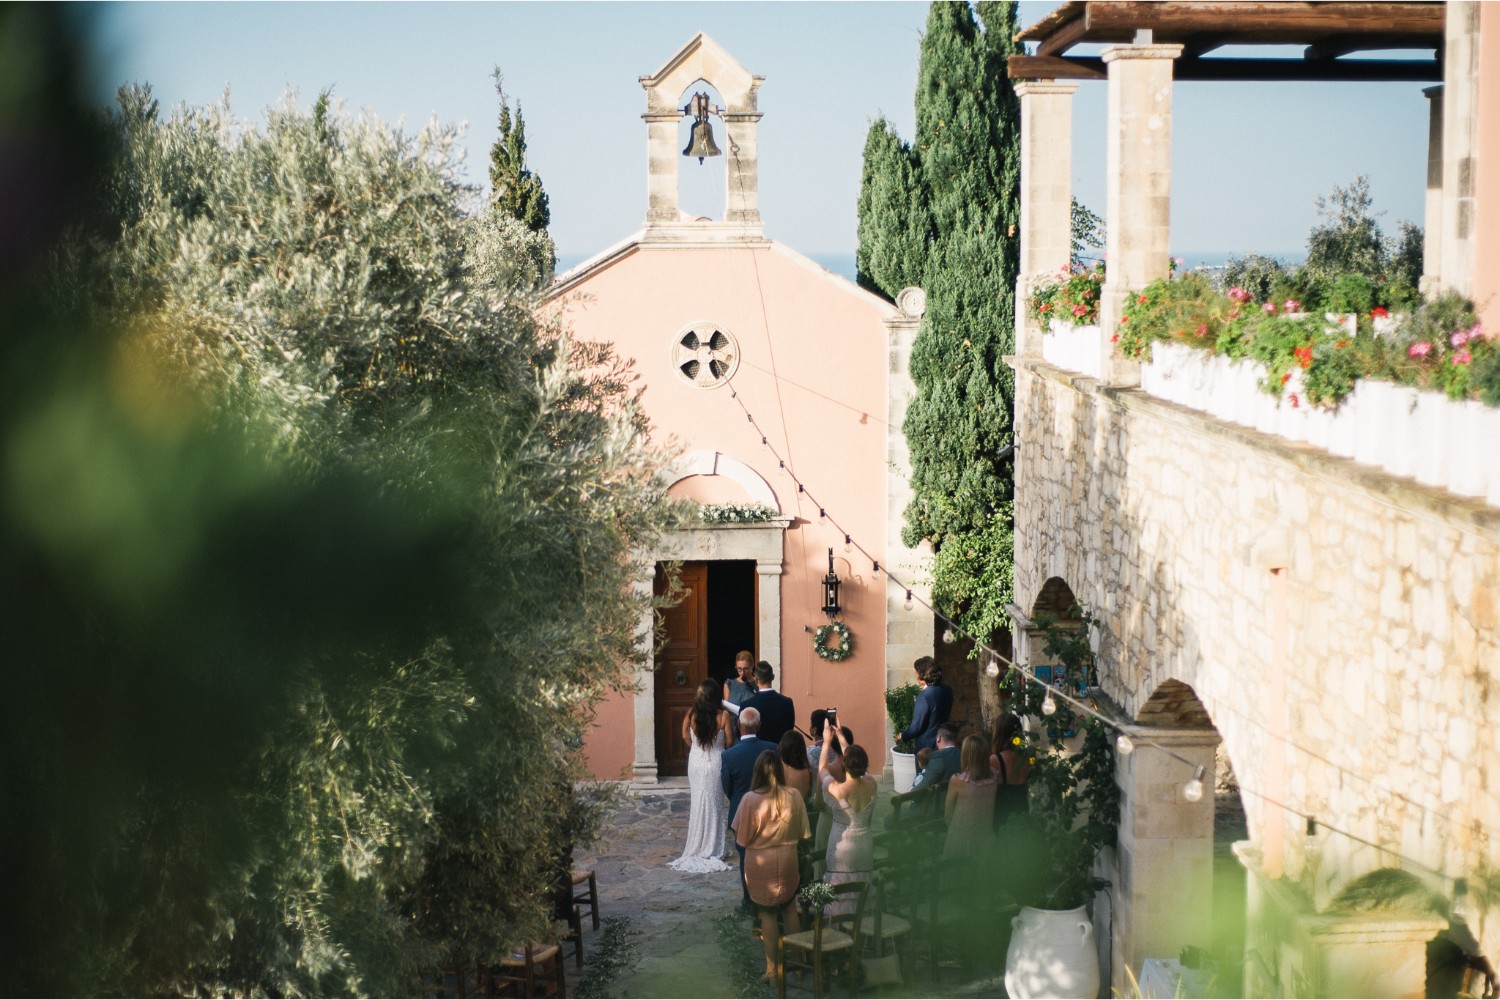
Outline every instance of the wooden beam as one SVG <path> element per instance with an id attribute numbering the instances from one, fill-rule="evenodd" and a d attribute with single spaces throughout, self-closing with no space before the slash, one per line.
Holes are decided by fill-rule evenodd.
<path id="1" fill-rule="evenodd" d="M 1085 14 L 1092 33 L 1129 33 L 1144 28 L 1166 37 L 1211 32 L 1233 35 L 1238 43 L 1252 38 L 1263 42 L 1283 39 L 1294 42 L 1335 34 L 1388 35 L 1414 34 L 1443 36 L 1446 14 L 1442 3 L 1416 2 L 1259 2 L 1235 0 L 1167 0 L 1161 3 L 1138 0 L 1089 0 Z"/>
<path id="2" fill-rule="evenodd" d="M 1009 56 L 1007 63 L 1008 76 L 1012 79 L 1058 79 L 1103 80 L 1108 78 L 1101 58 L 1092 57 L 1022 56 Z"/>
<path id="3" fill-rule="evenodd" d="M 1174 62 L 1174 79 L 1185 81 L 1277 81 L 1376 82 L 1380 81 L 1439 82 L 1443 79 L 1441 62 L 1425 60 L 1356 60 L 1220 59 L 1179 59 Z M 1067 57 L 1013 56 L 1008 59 L 1008 76 L 1013 79 L 1050 79 L 1105 80 L 1108 73 L 1102 59 L 1095 57 Z"/>
<path id="4" fill-rule="evenodd" d="M 1084 37 L 1088 30 L 1087 16 L 1079 16 L 1050 34 L 1038 47 L 1035 54 L 1042 57 L 1060 55 Z"/>
<path id="5" fill-rule="evenodd" d="M 1436 49 L 1441 47 L 1442 40 L 1420 35 L 1378 37 L 1342 35 L 1322 39 L 1306 47 L 1303 58 L 1312 59 L 1336 58 L 1353 52 L 1429 48 Z"/>
<path id="6" fill-rule="evenodd" d="M 1040 41 L 1048 37 L 1076 17 L 1082 19 L 1085 0 L 1070 0 L 1049 13 L 1041 20 L 1033 25 L 1018 32 L 1013 38 L 1017 41 Z"/>

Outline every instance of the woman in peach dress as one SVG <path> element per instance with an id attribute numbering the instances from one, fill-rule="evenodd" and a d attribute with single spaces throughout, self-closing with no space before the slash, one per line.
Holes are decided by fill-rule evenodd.
<path id="1" fill-rule="evenodd" d="M 996 790 L 996 780 L 988 762 L 988 748 L 981 737 L 971 734 L 965 738 L 961 748 L 961 771 L 950 780 L 945 805 L 945 816 L 948 826 L 943 853 L 945 857 L 962 856 L 983 856 L 994 842 L 993 819 Z"/>
<path id="2" fill-rule="evenodd" d="M 799 881 L 797 843 L 810 836 L 803 796 L 786 785 L 784 769 L 777 750 L 766 750 L 757 758 L 752 775 L 751 789 L 742 799 L 732 825 L 739 845 L 745 849 L 745 878 L 750 899 L 757 907 L 765 953 L 766 979 L 774 979 L 778 915 L 782 917 L 787 933 L 796 933 L 800 928 L 795 902 Z"/>

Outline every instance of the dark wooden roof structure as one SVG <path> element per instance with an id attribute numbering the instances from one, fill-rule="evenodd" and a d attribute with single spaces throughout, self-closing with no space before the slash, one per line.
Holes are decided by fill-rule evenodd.
<path id="1" fill-rule="evenodd" d="M 1397 0 L 1390 2 L 1259 2 L 1255 0 L 1070 0 L 1015 36 L 1018 41 L 1037 43 L 1034 54 L 1009 57 L 1008 74 L 1013 79 L 1106 79 L 1106 69 L 1100 57 L 1068 54 L 1075 45 L 1131 43 L 1148 37 L 1152 43 L 1181 43 L 1184 53 L 1173 62 L 1175 80 L 1295 81 L 1441 81 L 1446 5 L 1438 0 Z M 1203 58 L 1225 45 L 1304 45 L 1303 58 Z M 1425 58 L 1385 59 L 1343 57 L 1360 52 L 1404 49 L 1427 53 Z"/>

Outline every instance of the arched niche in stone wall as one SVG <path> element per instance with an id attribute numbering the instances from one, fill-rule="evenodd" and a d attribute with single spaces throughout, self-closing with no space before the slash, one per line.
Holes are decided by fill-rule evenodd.
<path id="1" fill-rule="evenodd" d="M 678 122 L 676 147 L 681 153 L 678 176 L 678 203 L 685 220 L 697 222 L 723 221 L 727 216 L 729 187 L 728 166 L 733 153 L 730 147 L 727 129 L 721 117 L 711 113 L 708 118 L 709 133 L 721 154 L 699 159 L 686 154 L 693 140 L 694 117 L 688 113 Z M 701 94 L 706 96 L 710 108 L 727 108 L 727 103 L 719 90 L 711 81 L 699 77 L 687 86 L 677 98 L 676 107 L 682 109 L 690 106 L 695 96 Z"/>
<path id="2" fill-rule="evenodd" d="M 1168 678 L 1160 684 L 1142 704 L 1135 717 L 1137 725 L 1174 729 L 1213 729 L 1214 725 L 1205 707 L 1191 686 L 1174 678 Z"/>

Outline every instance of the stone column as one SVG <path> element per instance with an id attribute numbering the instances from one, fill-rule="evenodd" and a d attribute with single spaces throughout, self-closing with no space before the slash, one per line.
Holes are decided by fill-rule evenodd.
<path id="1" fill-rule="evenodd" d="M 1245 996 L 1330 997 L 1423 997 L 1427 995 L 1426 968 L 1428 941 L 1448 928 L 1448 921 L 1434 913 L 1376 907 L 1363 911 L 1315 912 L 1307 896 L 1287 880 L 1270 878 L 1263 869 L 1259 850 L 1252 842 L 1238 842 L 1233 849 L 1247 873 L 1246 950 L 1242 991 Z"/>
<path id="2" fill-rule="evenodd" d="M 1107 46 L 1101 54 L 1108 70 L 1107 221 L 1107 275 L 1101 299 L 1101 335 L 1108 340 L 1114 333 L 1129 293 L 1169 274 L 1172 89 L 1173 60 L 1183 51 L 1179 43 Z M 1139 365 L 1116 356 L 1106 342 L 1106 380 L 1112 385 L 1134 385 L 1139 383 Z"/>
<path id="3" fill-rule="evenodd" d="M 916 389 L 909 371 L 910 352 L 925 310 L 925 295 L 919 287 L 904 288 L 896 298 L 897 313 L 885 320 L 888 342 L 886 516 L 885 548 L 890 569 L 913 589 L 913 610 L 905 610 L 905 593 L 886 587 L 886 689 L 906 683 L 911 677 L 911 664 L 920 656 L 933 655 L 933 617 L 922 602 L 931 603 L 930 588 L 931 552 L 924 546 L 906 548 L 901 537 L 905 509 L 911 499 L 909 450 L 903 428 L 907 409 Z"/>
<path id="4" fill-rule="evenodd" d="M 1051 277 L 1068 267 L 1071 259 L 1071 104 L 1078 84 L 1041 80 L 1018 81 L 1013 87 L 1021 102 L 1021 187 L 1020 208 L 1021 222 L 1020 265 L 1016 291 L 1015 350 L 1016 355 L 1040 355 L 1044 328 L 1029 318 L 1028 299 L 1037 282 Z"/>
<path id="5" fill-rule="evenodd" d="M 1424 213 L 1424 258 L 1420 289 L 1424 296 L 1434 295 L 1441 287 L 1441 276 L 1443 189 L 1443 85 L 1427 87 L 1422 91 L 1429 101 L 1429 122 L 1428 151 Z"/>
<path id="6" fill-rule="evenodd" d="M 1471 0 L 1451 0 L 1446 7 L 1442 141 L 1443 145 L 1441 287 L 1466 296 L 1471 294 L 1474 243 L 1474 178 L 1476 150 L 1480 4 Z"/>
<path id="7" fill-rule="evenodd" d="M 758 560 L 756 566 L 758 592 L 758 638 L 760 658 L 772 664 L 776 672 L 775 688 L 781 691 L 785 674 L 781 646 L 781 604 L 780 581 L 783 569 L 779 549 L 776 558 Z"/>
<path id="8" fill-rule="evenodd" d="M 634 783 L 658 784 L 658 763 L 655 754 L 655 664 L 654 655 L 655 619 L 654 610 L 648 606 L 643 613 L 637 627 L 635 690 L 633 705 L 635 746 L 632 767 Z M 653 560 L 644 567 L 645 576 L 637 576 L 631 585 L 636 596 L 649 599 L 654 592 L 654 575 L 655 565 Z"/>
<path id="9" fill-rule="evenodd" d="M 1122 995 L 1132 991 L 1126 969 L 1139 970 L 1147 957 L 1176 957 L 1185 945 L 1211 947 L 1212 914 L 1214 781 L 1217 732 L 1212 729 L 1169 729 L 1154 727 L 1126 727 L 1138 747 L 1131 755 L 1116 755 L 1116 778 L 1122 792 L 1113 919 L 1113 990 Z M 1204 794 L 1198 803 L 1184 799 L 1183 788 L 1199 764 L 1205 769 Z M 1189 764 L 1147 746 L 1147 741 L 1170 749 L 1194 763 Z"/>
<path id="10" fill-rule="evenodd" d="M 725 221 L 759 227 L 762 222 L 758 207 L 758 125 L 761 115 L 757 113 L 725 113 L 723 117 L 726 133 L 725 147 L 727 188 Z"/>
<path id="11" fill-rule="evenodd" d="M 678 126 L 683 114 L 678 109 L 665 112 L 649 112 L 641 116 L 647 124 L 648 135 L 647 150 L 648 155 L 647 174 L 648 192 L 647 225 L 678 222 L 680 217 L 678 179 Z"/>

